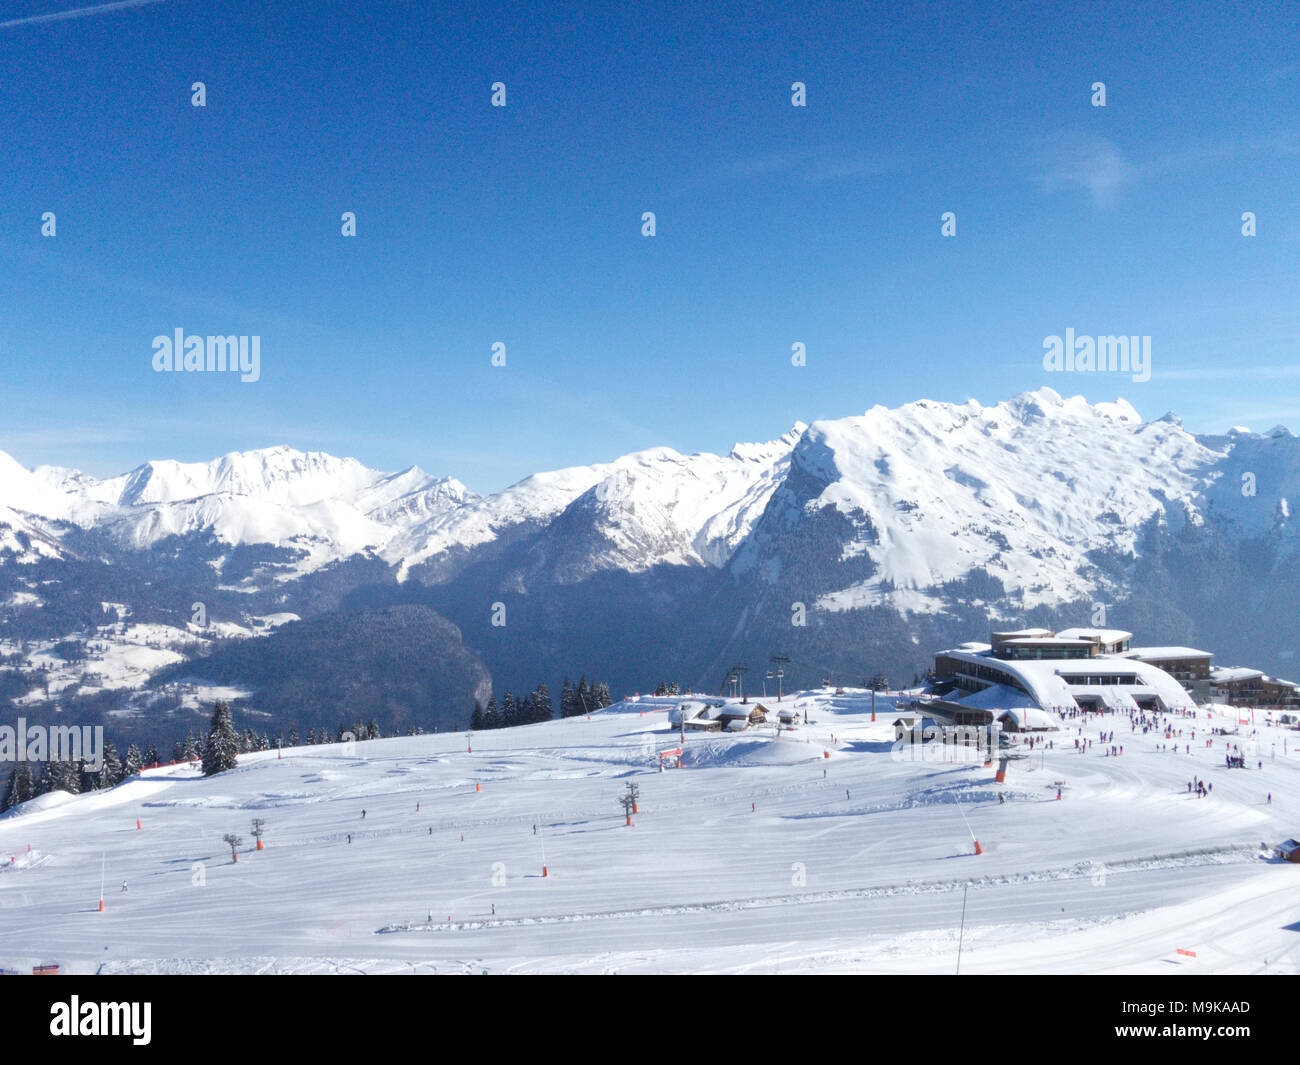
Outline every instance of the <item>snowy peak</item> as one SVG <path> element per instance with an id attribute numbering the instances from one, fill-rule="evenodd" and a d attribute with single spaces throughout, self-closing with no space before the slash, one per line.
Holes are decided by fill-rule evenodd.
<path id="1" fill-rule="evenodd" d="M 770 516 L 769 542 L 779 542 L 780 529 L 827 507 L 842 513 L 858 534 L 842 546 L 842 560 L 868 558 L 873 575 L 823 597 L 822 608 L 842 609 L 889 604 L 911 610 L 941 609 L 941 586 L 980 570 L 992 576 L 1018 608 L 1075 600 L 1095 591 L 1090 552 L 1134 553 L 1142 525 L 1157 513 L 1195 519 L 1220 453 L 1202 444 L 1173 421 L 1144 423 L 1127 401 L 1094 404 L 1044 388 L 989 406 L 918 401 L 893 410 L 878 406 L 857 417 L 815 422 L 794 447 L 785 493 L 786 511 Z M 787 508 L 803 508 L 801 519 Z"/>
<path id="2" fill-rule="evenodd" d="M 293 505 L 304 505 L 352 493 L 371 483 L 379 476 L 353 459 L 339 459 L 321 452 L 301 452 L 285 447 L 230 453 L 206 463 L 184 463 L 173 461 L 151 461 L 122 476 L 101 482 L 93 495 L 100 500 L 122 506 L 179 502 L 209 495 L 258 496 Z"/>
<path id="3" fill-rule="evenodd" d="M 68 502 L 64 493 L 57 487 L 51 484 L 48 478 L 25 468 L 5 452 L 0 452 L 0 504 L 18 511 L 49 518 L 62 518 L 68 511 Z"/>
<path id="4" fill-rule="evenodd" d="M 727 456 L 705 453 L 686 455 L 666 446 L 631 453 L 610 462 L 537 473 L 494 495 L 468 500 L 466 505 L 443 514 L 393 541 L 383 554 L 399 565 L 399 576 L 451 549 L 489 544 L 516 529 L 552 527 L 551 543 L 539 547 L 537 566 L 560 566 L 569 581 L 611 567 L 639 573 L 658 564 L 722 566 L 746 534 L 778 480 L 777 471 L 806 427 L 799 423 L 774 442 L 736 445 Z"/>
<path id="5" fill-rule="evenodd" d="M 733 568 L 736 575 L 757 563 L 773 581 L 812 548 L 796 534 L 801 523 L 828 509 L 842 516 L 818 528 L 817 553 L 842 539 L 838 560 L 817 558 L 822 607 L 834 610 L 889 603 L 912 610 L 939 609 L 945 585 L 975 573 L 1021 611 L 1097 593 L 1093 553 L 1130 558 L 1146 523 L 1223 521 L 1251 535 L 1294 535 L 1290 511 L 1300 491 L 1300 440 L 1285 430 L 1196 438 L 1172 414 L 1145 424 L 1125 399 L 1094 404 L 1041 387 L 990 405 L 919 400 L 893 409 L 877 406 L 851 417 L 797 423 L 774 441 L 736 444 L 724 455 L 649 448 L 607 462 L 537 473 L 493 495 L 479 496 L 452 478 L 435 477 L 414 466 L 395 473 L 372 470 L 354 459 L 281 447 L 230 453 L 208 462 L 153 461 L 105 481 L 53 466 L 30 471 L 0 452 L 0 507 L 46 537 L 61 521 L 102 530 L 127 548 L 145 548 L 168 536 L 205 536 L 230 544 L 267 544 L 293 548 L 300 573 L 358 553 L 375 553 L 399 578 L 497 553 L 526 537 L 532 574 L 574 581 L 609 568 L 637 574 L 658 566 Z"/>

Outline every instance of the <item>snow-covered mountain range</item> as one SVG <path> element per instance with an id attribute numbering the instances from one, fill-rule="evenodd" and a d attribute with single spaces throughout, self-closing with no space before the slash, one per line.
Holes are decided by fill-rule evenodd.
<path id="1" fill-rule="evenodd" d="M 849 516 L 861 534 L 845 546 L 845 557 L 864 554 L 876 565 L 873 579 L 839 588 L 820 603 L 828 610 L 890 602 L 907 610 L 943 609 L 935 590 L 982 567 L 1009 589 L 1021 589 L 1025 606 L 1071 601 L 1093 590 L 1088 556 L 1097 549 L 1132 554 L 1141 526 L 1156 513 L 1173 522 L 1200 523 L 1211 509 L 1246 532 L 1258 533 L 1287 523 L 1300 485 L 1297 439 L 1281 427 L 1261 437 L 1241 430 L 1214 438 L 1193 436 L 1172 416 L 1145 423 L 1127 402 L 1091 404 L 1044 388 L 992 406 L 921 401 L 893 410 L 877 406 L 861 416 L 797 425 L 768 444 L 739 444 L 726 456 L 649 449 L 606 463 L 538 473 L 498 493 L 481 497 L 453 478 L 432 476 L 414 466 L 395 474 L 371 470 L 354 459 L 281 447 L 232 453 L 205 463 L 154 461 L 102 481 L 62 467 L 25 468 L 0 451 L 0 525 L 8 529 L 4 554 L 21 556 L 17 534 L 33 537 L 31 552 L 51 555 L 67 528 L 100 529 L 124 548 L 145 549 L 173 536 L 210 535 L 223 545 L 264 544 L 299 552 L 299 574 L 368 551 L 392 566 L 400 578 L 451 551 L 481 547 L 517 529 L 562 523 L 565 533 L 597 537 L 582 561 L 568 560 L 573 578 L 604 568 L 638 572 L 664 565 L 746 568 L 761 551 L 754 535 L 768 525 L 798 520 L 794 511 L 832 507 Z M 1238 476 L 1253 472 L 1253 492 Z"/>
<path id="2" fill-rule="evenodd" d="M 354 459 L 281 447 L 230 454 L 206 463 L 154 461 L 107 480 L 52 466 L 29 469 L 0 452 L 0 603 L 51 602 L 49 566 L 96 562 L 176 582 L 177 609 L 232 593 L 260 609 L 302 615 L 416 599 L 452 619 L 496 674 L 508 660 L 541 669 L 547 655 L 578 659 L 594 641 L 608 672 L 620 675 L 614 661 L 651 654 L 709 678 L 730 655 L 764 653 L 771 642 L 800 646 L 828 670 L 849 655 L 899 662 L 903 643 L 918 664 L 949 633 L 975 638 L 988 621 L 1022 619 L 1099 604 L 1122 611 L 1116 622 L 1184 643 L 1242 633 L 1260 612 L 1279 610 L 1297 581 L 1293 506 L 1300 489 L 1300 441 L 1286 429 L 1198 437 L 1171 415 L 1146 423 L 1126 401 L 1092 404 L 1044 388 L 989 406 L 925 401 L 794 427 L 770 443 L 738 444 L 725 456 L 652 448 L 605 463 L 539 473 L 490 496 L 413 467 L 394 474 L 370 469 Z M 1272 619 L 1267 665 L 1284 672 L 1295 622 Z M 518 608 L 512 632 L 486 628 L 489 605 L 499 600 Z M 817 634 L 790 631 L 797 603 Z"/>

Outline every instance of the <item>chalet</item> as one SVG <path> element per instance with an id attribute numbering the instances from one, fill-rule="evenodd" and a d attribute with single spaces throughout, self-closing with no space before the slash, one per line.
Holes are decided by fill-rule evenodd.
<path id="1" fill-rule="evenodd" d="M 765 707 L 760 704 L 749 706 L 742 704 L 728 704 L 718 710 L 716 716 L 722 729 L 726 731 L 741 731 L 755 725 L 763 723 L 766 719 L 767 711 Z"/>
<path id="2" fill-rule="evenodd" d="M 717 719 L 718 705 L 703 701 L 689 701 L 669 710 L 670 727 L 698 731 L 717 731 L 723 727 L 723 723 Z"/>
<path id="3" fill-rule="evenodd" d="M 1295 839 L 1288 839 L 1274 848 L 1274 852 L 1275 856 L 1289 862 L 1296 863 L 1300 863 L 1300 842 Z"/>
<path id="4" fill-rule="evenodd" d="M 900 718 L 895 721 L 895 733 L 897 741 L 914 743 L 947 742 L 947 731 L 944 723 L 928 715 L 918 718 Z"/>

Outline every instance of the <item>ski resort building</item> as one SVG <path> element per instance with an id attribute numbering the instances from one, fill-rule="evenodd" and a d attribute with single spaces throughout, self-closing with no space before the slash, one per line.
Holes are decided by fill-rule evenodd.
<path id="1" fill-rule="evenodd" d="M 1032 731 L 1050 727 L 1051 714 L 1075 709 L 1152 710 L 1191 710 L 1196 704 L 1178 679 L 1158 666 L 1134 655 L 1130 646 L 1132 634 L 1120 630 L 1071 629 L 1056 633 L 1041 628 L 991 633 L 991 643 L 970 643 L 936 654 L 934 670 L 946 709 L 956 718 L 970 717 L 957 723 L 979 724 L 996 718 L 1009 731 Z"/>
<path id="2" fill-rule="evenodd" d="M 1186 688 L 1190 689 L 1200 683 L 1210 681 L 1213 653 L 1187 647 L 1144 647 L 1131 649 L 1126 652 L 1128 656 L 1158 667 L 1175 678 Z"/>
<path id="3" fill-rule="evenodd" d="M 1210 670 L 1210 679 L 1215 697 L 1234 706 L 1257 707 L 1300 707 L 1300 684 L 1267 675 L 1258 670 L 1239 667 L 1221 667 Z"/>

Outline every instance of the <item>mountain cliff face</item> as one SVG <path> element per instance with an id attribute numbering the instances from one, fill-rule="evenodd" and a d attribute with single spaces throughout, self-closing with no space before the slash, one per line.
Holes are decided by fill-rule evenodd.
<path id="1" fill-rule="evenodd" d="M 631 690 L 667 677 L 716 688 L 726 667 L 745 661 L 757 671 L 773 651 L 785 651 L 801 684 L 831 676 L 851 681 L 881 669 L 909 680 L 937 647 L 983 635 L 990 624 L 1081 622 L 1103 609 L 1109 622 L 1154 641 L 1189 643 L 1286 675 L 1299 637 L 1294 503 L 1300 492 L 1300 440 L 1285 430 L 1195 437 L 1172 415 L 1147 423 L 1125 402 L 1091 404 L 1042 389 L 990 406 L 923 402 L 795 427 L 771 443 L 737 445 L 728 455 L 686 455 L 660 447 L 605 463 L 538 474 L 487 497 L 413 467 L 394 475 L 368 469 L 355 460 L 278 448 L 227 455 L 208 463 L 151 462 L 118 477 L 99 480 L 62 468 L 27 469 L 0 453 L 0 638 L 70 637 L 94 622 L 92 606 L 71 610 L 69 602 L 123 601 L 137 616 L 175 625 L 200 600 L 217 619 L 288 611 L 305 618 L 409 603 L 431 608 L 455 624 L 495 677 L 517 686 L 583 667 Z"/>

